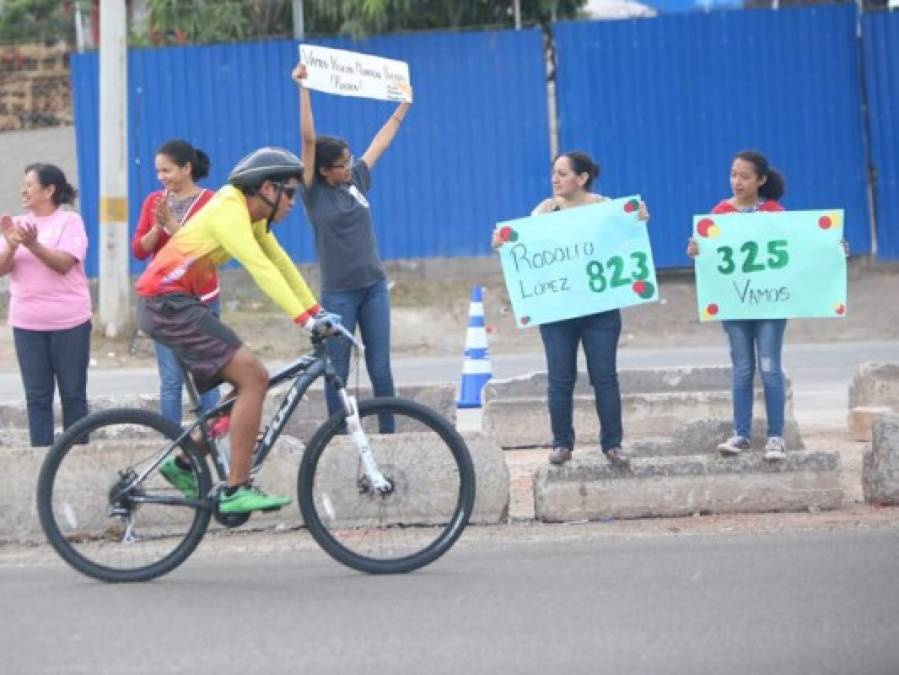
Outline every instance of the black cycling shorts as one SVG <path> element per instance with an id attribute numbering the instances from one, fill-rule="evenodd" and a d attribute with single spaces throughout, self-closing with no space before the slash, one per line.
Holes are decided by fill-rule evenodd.
<path id="1" fill-rule="evenodd" d="M 141 330 L 153 339 L 170 348 L 189 370 L 200 393 L 210 389 L 223 382 L 220 373 L 242 345 L 240 338 L 214 315 L 209 307 L 194 295 L 177 293 L 140 298 L 138 306 L 138 323 Z"/>

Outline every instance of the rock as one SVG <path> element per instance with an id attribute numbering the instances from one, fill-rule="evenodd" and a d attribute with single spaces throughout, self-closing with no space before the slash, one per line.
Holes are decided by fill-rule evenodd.
<path id="1" fill-rule="evenodd" d="M 883 362 L 866 362 L 859 366 L 849 387 L 849 409 L 861 406 L 886 406 L 891 408 L 895 411 L 899 411 L 899 363 Z"/>
<path id="2" fill-rule="evenodd" d="M 899 505 L 899 415 L 880 416 L 873 424 L 872 441 L 865 451 L 863 461 L 862 484 L 865 501 L 872 504 L 885 505 Z"/>
<path id="3" fill-rule="evenodd" d="M 883 415 L 888 415 L 893 413 L 893 409 L 886 406 L 858 406 L 851 409 L 847 418 L 848 434 L 851 439 L 857 441 L 871 441 L 873 424 L 876 419 Z"/>

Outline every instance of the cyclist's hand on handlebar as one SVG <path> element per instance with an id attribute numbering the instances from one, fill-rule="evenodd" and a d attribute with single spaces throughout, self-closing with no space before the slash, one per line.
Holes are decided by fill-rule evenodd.
<path id="1" fill-rule="evenodd" d="M 322 308 L 317 314 L 306 322 L 305 327 L 311 334 L 323 336 L 335 335 L 340 332 L 339 327 L 341 327 L 341 316 L 327 311 Z"/>

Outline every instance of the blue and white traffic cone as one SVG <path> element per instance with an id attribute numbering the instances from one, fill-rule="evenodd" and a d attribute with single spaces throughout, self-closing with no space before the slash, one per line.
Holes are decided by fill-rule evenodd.
<path id="1" fill-rule="evenodd" d="M 460 395 L 457 404 L 457 408 L 478 408 L 482 406 L 481 394 L 484 386 L 491 378 L 492 374 L 488 351 L 482 297 L 482 287 L 474 286 L 472 292 L 469 313 L 469 320 L 466 335 L 463 370 L 461 378 Z"/>

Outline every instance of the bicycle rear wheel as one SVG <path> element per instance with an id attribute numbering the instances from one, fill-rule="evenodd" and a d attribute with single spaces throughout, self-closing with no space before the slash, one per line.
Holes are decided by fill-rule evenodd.
<path id="1" fill-rule="evenodd" d="M 204 535 L 212 512 L 201 501 L 211 490 L 211 480 L 207 466 L 194 443 L 187 437 L 177 447 L 189 458 L 197 484 L 200 500 L 188 500 L 162 477 L 157 466 L 141 481 L 137 480 L 161 455 L 181 433 L 179 426 L 153 412 L 136 409 L 113 409 L 88 416 L 67 429 L 50 450 L 39 473 L 37 503 L 41 525 L 50 543 L 63 559 L 81 573 L 108 582 L 145 581 L 169 572 L 180 564 L 190 555 Z"/>
<path id="2" fill-rule="evenodd" d="M 333 416 L 314 435 L 307 447 L 299 473 L 298 496 L 301 513 L 311 534 L 328 554 L 349 567 L 369 573 L 393 573 L 408 572 L 433 562 L 451 547 L 468 523 L 475 497 L 475 473 L 468 449 L 463 439 L 443 417 L 426 406 L 401 398 L 377 398 L 359 403 L 359 415 L 375 460 L 391 487 L 389 494 L 381 495 L 374 490 L 363 472 L 358 452 L 350 436 L 337 433 L 345 420 L 342 413 Z M 395 434 L 378 434 L 378 415 L 394 417 L 396 428 Z"/>

